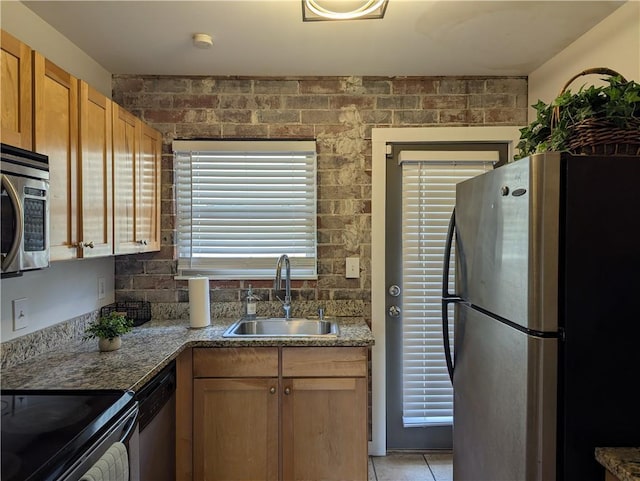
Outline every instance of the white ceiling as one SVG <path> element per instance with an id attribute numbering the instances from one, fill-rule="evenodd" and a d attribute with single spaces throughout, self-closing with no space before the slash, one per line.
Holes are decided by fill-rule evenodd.
<path id="1" fill-rule="evenodd" d="M 331 22 L 302 22 L 301 0 L 292 0 L 110 1 L 32 1 L 24 0 L 24 4 L 78 46 L 112 74 L 280 76 L 351 75 L 370 76 L 527 75 L 564 48 L 624 3 L 620 1 L 530 1 L 390 0 L 384 19 Z M 206 50 L 194 48 L 191 41 L 193 33 L 206 33 L 213 37 L 215 46 Z"/>

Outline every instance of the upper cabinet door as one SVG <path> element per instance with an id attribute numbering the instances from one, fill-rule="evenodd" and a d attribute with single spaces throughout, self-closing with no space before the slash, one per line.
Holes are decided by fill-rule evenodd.
<path id="1" fill-rule="evenodd" d="M 112 179 L 112 102 L 83 81 L 80 81 L 80 200 L 81 210 L 79 220 L 80 242 L 79 256 L 84 257 L 97 257 L 113 255 Z"/>
<path id="2" fill-rule="evenodd" d="M 32 107 L 32 63 L 31 58 L 32 52 L 30 48 L 3 30 L 1 36 L 1 54 L 0 59 L 1 67 L 0 88 L 1 110 L 0 140 L 4 143 L 29 150 L 33 150 L 32 137 L 32 118 L 33 114 Z"/>
<path id="3" fill-rule="evenodd" d="M 79 253 L 78 242 L 78 180 L 77 176 L 78 128 L 78 80 L 38 53 L 34 51 L 34 94 L 35 118 L 34 147 L 36 151 L 49 156 L 50 174 L 50 253 L 52 261 L 78 258 Z"/>
<path id="4" fill-rule="evenodd" d="M 113 103 L 113 140 L 114 198 L 114 254 L 139 253 L 160 250 L 160 171 L 161 137 L 159 132 L 146 125 L 130 113 Z"/>
<path id="5" fill-rule="evenodd" d="M 140 245 L 136 238 L 136 196 L 137 174 L 136 170 L 138 153 L 138 138 L 137 119 L 131 114 L 117 105 L 113 104 L 113 154 L 114 204 L 114 254 L 126 254 L 140 252 Z"/>
<path id="6" fill-rule="evenodd" d="M 143 251 L 158 251 L 160 247 L 160 172 L 162 143 L 161 134 L 156 130 L 139 121 L 141 135 L 137 174 L 137 213 L 136 230 L 138 239 L 142 244 Z"/>

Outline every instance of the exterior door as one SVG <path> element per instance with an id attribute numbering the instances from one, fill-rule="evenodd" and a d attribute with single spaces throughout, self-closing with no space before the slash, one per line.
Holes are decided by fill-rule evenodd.
<path id="1" fill-rule="evenodd" d="M 441 312 L 442 270 L 446 234 L 451 213 L 455 204 L 455 183 L 481 173 L 506 160 L 508 155 L 508 143 L 445 143 L 393 144 L 387 164 L 386 205 L 386 278 L 388 282 L 386 297 L 386 363 L 387 449 L 452 449 L 453 391 L 447 372 L 442 341 Z M 450 323 L 450 339 L 453 339 L 454 323 Z M 454 278 L 450 275 L 450 291 L 454 289 Z M 448 318 L 453 319 L 453 309 L 451 305 Z"/>

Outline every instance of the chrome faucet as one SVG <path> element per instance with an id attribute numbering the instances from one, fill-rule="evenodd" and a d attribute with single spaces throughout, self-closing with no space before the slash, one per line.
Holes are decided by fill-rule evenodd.
<path id="1" fill-rule="evenodd" d="M 291 319 L 291 288 L 290 261 L 287 255 L 283 253 L 277 261 L 276 271 L 276 275 L 274 283 L 274 290 L 278 291 L 282 289 L 282 267 L 283 261 L 285 266 L 285 295 L 283 300 L 276 295 L 277 299 L 281 300 L 285 315 L 285 319 Z"/>

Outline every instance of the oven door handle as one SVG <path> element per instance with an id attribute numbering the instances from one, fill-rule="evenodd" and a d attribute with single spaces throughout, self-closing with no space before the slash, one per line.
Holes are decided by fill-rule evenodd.
<path id="1" fill-rule="evenodd" d="M 134 433 L 137 425 L 139 413 L 139 409 L 137 405 L 136 405 L 135 409 L 130 413 L 129 417 L 126 421 L 126 423 L 123 429 L 123 434 L 120 440 L 121 443 L 127 444 L 130 439 Z"/>
<path id="2" fill-rule="evenodd" d="M 3 272 L 12 264 L 16 257 L 20 248 L 21 240 L 23 237 L 24 228 L 23 219 L 23 208 L 21 204 L 16 190 L 13 184 L 6 175 L 2 175 L 1 184 L 5 189 L 13 205 L 16 212 L 16 228 L 14 238 L 10 248 L 7 254 L 2 261 L 1 267 Z"/>

